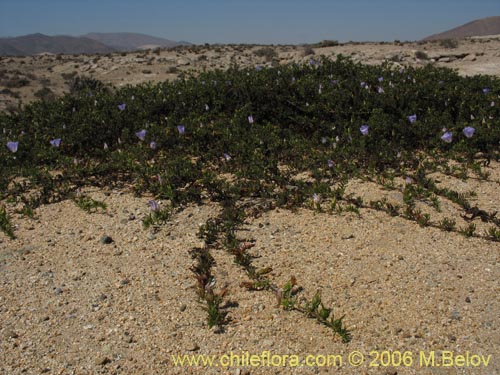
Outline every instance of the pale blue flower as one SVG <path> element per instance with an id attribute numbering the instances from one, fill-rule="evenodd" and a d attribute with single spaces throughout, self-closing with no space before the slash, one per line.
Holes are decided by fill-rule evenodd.
<path id="1" fill-rule="evenodd" d="M 179 133 L 179 134 L 183 135 L 181 134 L 185 134 L 185 127 L 183 125 L 179 125 L 178 124 L 177 129 Z"/>
<path id="2" fill-rule="evenodd" d="M 54 147 L 59 147 L 61 142 L 61 138 L 55 138 L 57 139 L 52 139 L 50 142 L 51 146 Z"/>
<path id="3" fill-rule="evenodd" d="M 451 143 L 452 141 L 452 132 L 446 131 L 448 132 L 445 132 L 441 138 L 441 139 L 447 143 Z"/>
<path id="4" fill-rule="evenodd" d="M 122 111 L 126 109 L 126 104 L 124 103 L 120 104 L 119 103 L 118 108 L 121 112 Z"/>
<path id="5" fill-rule="evenodd" d="M 463 130 L 464 135 L 468 138 L 470 138 L 474 135 L 475 131 L 475 128 L 473 127 L 467 126 L 469 127 L 465 127 Z"/>
<path id="6" fill-rule="evenodd" d="M 159 206 L 158 202 L 157 202 L 154 200 L 150 200 L 148 203 L 151 208 L 152 211 L 158 211 L 160 207 Z"/>
<path id="7" fill-rule="evenodd" d="M 254 123 L 254 119 L 252 115 L 250 115 L 249 114 L 248 119 L 249 124 L 253 124 Z"/>
<path id="8" fill-rule="evenodd" d="M 367 125 L 363 125 L 360 127 L 360 131 L 364 137 L 365 136 L 368 135 L 369 131 L 369 126 Z"/>
<path id="9" fill-rule="evenodd" d="M 157 148 L 157 145 L 155 141 L 151 141 L 150 144 L 150 148 L 154 150 Z"/>
<path id="10" fill-rule="evenodd" d="M 417 120 L 417 116 L 418 115 L 415 114 L 411 115 L 407 117 L 410 123 L 415 123 Z"/>
<path id="11" fill-rule="evenodd" d="M 7 145 L 6 145 L 10 152 L 14 153 L 17 152 L 18 148 L 19 142 L 7 142 Z"/>
<path id="12" fill-rule="evenodd" d="M 146 134 L 146 130 L 143 129 L 141 130 L 140 131 L 136 133 L 136 136 L 142 141 L 144 141 Z"/>

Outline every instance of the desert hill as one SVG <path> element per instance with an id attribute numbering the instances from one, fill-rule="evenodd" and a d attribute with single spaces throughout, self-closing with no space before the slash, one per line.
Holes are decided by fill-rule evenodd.
<path id="1" fill-rule="evenodd" d="M 174 47 L 180 44 L 187 44 L 185 43 L 181 43 L 167 39 L 136 33 L 90 33 L 82 36 L 94 40 L 121 51 L 131 51 L 141 49 L 148 49 L 153 46 L 158 47 L 169 48 Z"/>
<path id="2" fill-rule="evenodd" d="M 38 33 L 23 36 L 8 38 L 0 38 L 0 55 L 33 55 L 43 53 L 52 53 L 57 54 L 62 53 L 66 54 L 85 53 L 109 53 L 115 51 L 115 49 L 92 39 L 84 37 L 62 36 L 49 36 Z"/>
<path id="3" fill-rule="evenodd" d="M 470 37 L 479 36 L 496 35 L 500 34 L 500 16 L 494 16 L 473 21 L 452 29 L 445 31 L 441 33 L 431 35 L 423 39 L 425 40 L 454 39 L 460 39 Z"/>
<path id="4" fill-rule="evenodd" d="M 15 37 L 0 38 L 0 56 L 26 56 L 44 53 L 61 54 L 78 54 L 83 53 L 88 54 L 109 53 L 119 51 L 130 51 L 160 47 L 165 48 L 170 48 L 179 45 L 185 45 L 190 43 L 184 42 L 178 42 L 162 38 L 155 37 L 143 34 L 127 33 L 91 33 L 81 36 L 68 36 L 64 35 L 56 36 L 50 36 L 39 33 Z"/>

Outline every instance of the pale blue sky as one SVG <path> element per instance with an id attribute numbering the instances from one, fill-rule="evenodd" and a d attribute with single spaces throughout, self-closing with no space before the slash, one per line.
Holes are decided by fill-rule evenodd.
<path id="1" fill-rule="evenodd" d="M 178 41 L 182 40 L 194 43 L 248 43 L 279 44 L 315 42 L 325 39 L 335 39 L 341 41 L 417 40 L 434 33 L 440 32 L 479 18 L 500 15 L 500 0 L 312 0 L 308 1 L 288 0 L 136 0 L 0 0 L 0 37 L 16 36 L 38 32 L 49 35 L 79 35 L 91 32 L 138 32 L 166 38 Z"/>

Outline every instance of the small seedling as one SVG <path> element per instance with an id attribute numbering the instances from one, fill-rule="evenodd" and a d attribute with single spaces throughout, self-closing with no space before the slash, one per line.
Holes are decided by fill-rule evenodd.
<path id="1" fill-rule="evenodd" d="M 143 219 L 143 225 L 146 229 L 152 226 L 160 226 L 166 224 L 170 219 L 172 215 L 172 208 L 169 206 L 161 208 L 156 201 L 153 200 L 149 202 L 151 208 L 151 212 L 148 216 Z"/>
<path id="2" fill-rule="evenodd" d="M 97 212 L 101 208 L 104 212 L 107 208 L 107 206 L 104 202 L 96 200 L 86 195 L 82 195 L 78 196 L 75 196 L 73 199 L 77 206 L 88 213 L 90 213 Z"/>
<path id="3" fill-rule="evenodd" d="M 9 238 L 14 239 L 15 239 L 14 229 L 10 221 L 10 218 L 4 206 L 0 206 L 0 228 Z"/>
<path id="4" fill-rule="evenodd" d="M 440 221 L 439 226 L 440 228 L 446 231 L 450 232 L 455 230 L 456 224 L 456 220 L 454 219 L 444 218 Z"/>
<path id="5" fill-rule="evenodd" d="M 220 327 L 227 322 L 227 316 L 228 312 L 223 310 L 221 306 L 223 299 L 227 292 L 227 289 L 222 290 L 221 292 L 217 293 L 211 287 L 207 287 L 205 294 L 205 300 L 207 305 L 203 309 L 208 313 L 207 322 L 209 328 L 216 326 Z"/>
<path id="6" fill-rule="evenodd" d="M 496 242 L 500 242 L 500 229 L 499 229 L 495 226 L 493 226 L 489 228 L 486 234 L 489 239 Z"/>
<path id="7" fill-rule="evenodd" d="M 473 222 L 466 227 L 460 228 L 459 232 L 465 236 L 467 237 L 471 237 L 475 235 L 474 234 L 476 229 L 476 226 Z"/>

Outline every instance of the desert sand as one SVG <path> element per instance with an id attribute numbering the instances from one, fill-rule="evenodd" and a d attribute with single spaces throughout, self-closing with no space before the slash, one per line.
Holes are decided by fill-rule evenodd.
<path id="1" fill-rule="evenodd" d="M 351 343 L 343 343 L 332 331 L 299 313 L 282 310 L 271 291 L 248 291 L 239 285 L 248 278 L 225 250 L 213 250 L 217 287 L 229 289 L 226 298 L 230 321 L 222 332 L 207 327 L 206 314 L 197 298 L 189 249 L 205 246 L 197 235 L 199 226 L 221 209 L 215 203 L 187 206 L 156 232 L 144 229 L 141 221 L 149 212 L 148 197 L 136 197 L 127 190 L 99 190 L 88 187 L 88 195 L 107 204 L 106 211 L 89 214 L 68 200 L 36 209 L 33 220 L 15 213 L 15 206 L 7 206 L 18 236 L 12 241 L 0 232 L 0 374 L 9 374 L 413 374 L 500 374 L 500 243 L 421 226 L 416 223 L 367 208 L 359 213 L 326 214 L 304 209 L 294 212 L 277 208 L 247 219 L 238 236 L 256 242 L 251 251 L 258 267 L 271 267 L 270 280 L 282 286 L 294 275 L 308 300 L 317 290 L 337 317 L 345 315 L 344 322 L 352 335 Z M 115 85 L 172 79 L 181 71 L 224 68 L 233 61 L 246 66 L 274 63 L 254 54 L 260 47 L 218 46 L 191 51 L 187 49 L 106 56 L 1 58 L 0 69 L 36 75 L 29 85 L 18 90 L 23 102 L 29 102 L 43 83 L 58 95 L 67 89 L 60 74 L 79 71 Z M 463 75 L 482 74 L 500 75 L 500 39 L 481 41 L 462 41 L 457 49 L 443 49 L 437 44 L 386 44 L 346 45 L 314 49 L 315 55 L 304 56 L 303 47 L 276 47 L 278 63 L 304 61 L 314 56 L 344 54 L 364 63 L 377 64 L 387 59 L 417 66 L 431 63 L 456 69 Z M 274 355 L 298 355 L 302 366 L 176 367 L 171 356 L 187 354 L 220 356 L 228 353 L 261 355 L 264 350 Z M 484 170 L 491 174 L 486 181 L 439 176 L 442 184 L 463 192 L 474 190 L 478 195 L 470 201 L 491 212 L 500 210 L 500 164 L 493 162 Z M 400 190 L 386 191 L 369 182 L 351 181 L 347 189 L 370 200 L 385 196 L 391 201 L 402 202 Z M 406 353 L 412 365 L 384 366 L 376 355 L 385 351 Z M 307 366 L 304 358 L 308 355 L 339 355 L 342 359 L 341 366 Z M 442 362 L 450 352 L 455 356 L 482 356 L 489 359 L 488 366 Z M 467 225 L 455 205 L 443 199 L 441 216 L 455 216 L 458 227 Z M 356 350 L 366 358 L 359 368 L 350 364 L 348 358 Z M 489 226 L 476 217 L 477 233 L 484 233 Z M 437 367 L 421 363 L 434 352 Z M 425 62 L 414 57 L 418 49 L 429 55 Z M 16 102 L 5 96 L 1 97 L 6 108 Z M 100 241 L 105 234 L 114 240 L 109 245 Z M 431 212 L 431 208 L 422 203 L 421 210 Z"/>

